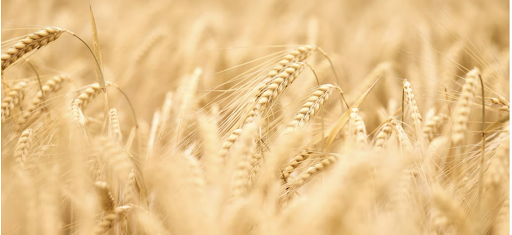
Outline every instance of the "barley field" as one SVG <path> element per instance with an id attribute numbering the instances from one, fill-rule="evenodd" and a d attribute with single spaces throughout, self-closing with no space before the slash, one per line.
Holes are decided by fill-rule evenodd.
<path id="1" fill-rule="evenodd" d="M 310 234 L 497 235 L 510 233 L 509 167 L 510 163 L 509 102 L 509 2 L 505 0 L 414 0 L 317 0 L 262 0 L 118 1 L 13 0 L 2 2 L 2 60 L 1 139 L 2 234 L 98 234 L 225 235 Z"/>

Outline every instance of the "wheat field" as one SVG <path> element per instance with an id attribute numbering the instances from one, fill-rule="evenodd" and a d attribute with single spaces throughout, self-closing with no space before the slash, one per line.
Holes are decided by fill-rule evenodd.
<path id="1" fill-rule="evenodd" d="M 438 1 L 272 0 L 250 1 L 221 0 L 165 1 L 95 1 L 18 0 L 2 2 L 2 162 L 2 234 L 174 234 L 259 234 L 431 234 L 494 235 L 510 233 L 509 167 L 510 163 L 509 102 L 509 2 L 505 0 Z"/>

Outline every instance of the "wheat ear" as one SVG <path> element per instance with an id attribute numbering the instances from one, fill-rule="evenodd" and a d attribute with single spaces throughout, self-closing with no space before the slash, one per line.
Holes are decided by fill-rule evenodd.
<path id="1" fill-rule="evenodd" d="M 53 77 L 44 84 L 41 89 L 32 100 L 27 109 L 23 111 L 22 117 L 18 120 L 18 125 L 23 125 L 27 123 L 31 119 L 38 114 L 33 112 L 43 104 L 43 97 L 47 97 L 49 93 L 58 91 L 62 87 L 62 83 L 69 80 L 69 75 L 59 75 Z M 38 113 L 42 110 L 43 109 L 39 109 Z"/>
<path id="2" fill-rule="evenodd" d="M 441 130 L 443 126 L 448 119 L 448 116 L 444 114 L 441 113 L 427 120 L 424 125 L 423 129 L 423 133 L 427 141 L 430 142 L 434 139 L 436 134 L 438 134 Z"/>
<path id="3" fill-rule="evenodd" d="M 111 134 L 113 139 L 115 143 L 121 143 L 122 139 L 122 135 L 120 126 L 118 114 L 116 109 L 114 108 L 112 108 L 109 113 L 109 118 L 111 130 Z"/>
<path id="4" fill-rule="evenodd" d="M 74 99 L 73 100 L 71 104 L 71 114 L 74 122 L 77 123 L 84 123 L 84 120 L 83 116 L 82 111 L 87 105 L 90 102 L 99 94 L 102 92 L 102 89 L 100 85 L 101 84 L 95 83 L 93 84 L 87 88 Z M 106 83 L 106 85 L 111 85 L 110 83 Z"/>
<path id="5" fill-rule="evenodd" d="M 315 47 L 317 46 L 308 45 L 302 46 L 292 51 L 275 64 L 270 70 L 264 78 L 253 91 L 254 98 L 254 102 L 251 104 L 253 108 L 249 114 L 245 118 L 245 123 L 250 122 L 257 114 L 263 110 L 284 91 L 284 89 L 294 81 L 304 68 L 304 63 L 301 63 L 319 48 Z"/>
<path id="6" fill-rule="evenodd" d="M 381 127 L 374 137 L 374 149 L 375 151 L 379 151 L 383 149 L 385 144 L 390 137 L 393 130 L 389 120 L 387 120 Z"/>
<path id="7" fill-rule="evenodd" d="M 310 181 L 313 177 L 326 170 L 338 160 L 335 156 L 325 156 L 321 158 L 320 157 L 321 161 L 320 162 L 315 164 L 299 174 L 296 179 L 292 180 L 291 180 L 286 184 L 288 192 L 287 193 L 288 197 L 294 193 L 301 187 L 306 183 Z"/>
<path id="8" fill-rule="evenodd" d="M 96 225 L 92 233 L 94 235 L 104 235 L 112 226 L 115 220 L 116 220 L 121 216 L 125 215 L 126 214 L 128 210 L 132 208 L 132 206 L 121 206 L 116 208 L 104 216 L 100 222 Z"/>
<path id="9" fill-rule="evenodd" d="M 235 199 L 245 196 L 248 191 L 248 182 L 252 167 L 251 163 L 251 159 L 254 153 L 256 144 L 255 139 L 258 128 L 257 123 L 251 123 L 246 126 L 240 138 L 230 154 L 231 162 L 236 164 L 232 183 L 232 197 Z M 228 164 L 228 168 L 229 166 L 232 164 Z"/>
<path id="10" fill-rule="evenodd" d="M 497 98 L 490 98 L 492 105 L 498 107 L 498 109 L 499 111 L 510 112 L 510 104 L 506 99 L 501 96 L 500 97 L 499 94 Z"/>
<path id="11" fill-rule="evenodd" d="M 365 146 L 367 143 L 367 137 L 365 125 L 363 120 L 360 115 L 359 117 L 358 111 L 359 112 L 357 108 L 353 108 L 351 113 L 350 115 L 349 130 L 354 142 L 355 143 L 359 146 Z"/>
<path id="12" fill-rule="evenodd" d="M 423 141 L 422 136 L 423 133 L 421 127 L 422 129 L 422 118 L 417 105 L 413 91 L 411 87 L 411 84 L 405 79 L 403 83 L 404 95 L 404 101 L 405 105 L 408 105 L 410 112 L 410 116 L 413 121 L 413 124 L 415 128 L 417 137 L 418 136 L 418 141 Z"/>
<path id="13" fill-rule="evenodd" d="M 26 169 L 26 167 L 28 152 L 32 144 L 33 137 L 33 133 L 34 134 L 32 129 L 27 129 L 22 132 L 22 133 L 15 146 L 14 151 L 14 157 L 16 162 L 17 168 L 17 170 L 22 170 Z"/>
<path id="14" fill-rule="evenodd" d="M 467 129 L 470 111 L 471 109 L 470 105 L 475 95 L 478 77 L 480 72 L 477 68 L 475 68 L 466 74 L 465 84 L 462 86 L 462 90 L 455 109 L 453 115 L 453 121 L 452 134 L 451 138 L 453 147 L 461 144 L 465 136 Z"/>
<path id="15" fill-rule="evenodd" d="M 77 102 L 72 102 L 70 108 L 70 112 L 73 123 L 83 126 L 85 125 L 86 121 L 86 120 Z"/>
<path id="16" fill-rule="evenodd" d="M 221 157 L 225 157 L 228 153 L 230 148 L 231 148 L 242 132 L 242 128 L 237 128 L 239 129 L 234 130 L 230 135 L 223 143 L 219 152 L 219 153 Z"/>
<path id="17" fill-rule="evenodd" d="M 261 162 L 263 159 L 263 155 L 258 153 L 253 153 L 249 159 L 249 163 L 251 167 L 251 168 L 247 181 L 247 188 L 250 189 L 252 188 L 256 180 L 256 176 L 258 175 L 260 168 Z"/>
<path id="18" fill-rule="evenodd" d="M 73 100 L 73 103 L 76 103 L 79 108 L 83 110 L 87 105 L 90 102 L 99 94 L 101 93 L 102 89 L 100 85 L 101 84 L 95 83 L 89 87 L 87 88 L 81 93 Z"/>
<path id="19" fill-rule="evenodd" d="M 26 36 L 13 46 L 6 50 L 1 56 L 1 66 L 2 72 L 26 54 L 34 50 L 36 50 L 59 38 L 62 33 L 68 31 L 64 29 L 57 27 L 48 27 L 44 29 L 28 35 Z"/>
<path id="20" fill-rule="evenodd" d="M 292 51 L 288 54 L 283 57 L 268 73 L 265 80 L 261 83 L 260 84 L 260 88 L 264 88 L 265 84 L 272 80 L 273 77 L 280 73 L 284 72 L 284 71 L 288 66 L 290 64 L 304 61 L 306 59 L 314 52 L 318 49 L 316 46 L 312 45 L 306 45 L 298 48 Z"/>
<path id="21" fill-rule="evenodd" d="M 260 82 L 253 92 L 255 97 L 255 101 L 257 104 L 258 99 L 263 96 L 264 93 L 268 91 L 268 86 L 272 85 L 277 77 L 276 76 L 283 73 L 289 68 L 296 69 L 298 63 L 302 62 L 311 55 L 315 51 L 319 49 L 315 46 L 308 45 L 302 46 L 292 51 L 275 64 L 275 66 L 269 71 L 265 77 L 262 82 Z M 288 70 L 289 73 L 294 71 Z"/>
<path id="22" fill-rule="evenodd" d="M 107 183 L 103 181 L 98 181 L 96 182 L 95 183 L 95 188 L 99 199 L 100 205 L 103 211 L 108 212 L 113 211 L 115 207 L 115 201 L 113 196 Z"/>
<path id="23" fill-rule="evenodd" d="M 130 204 L 132 204 L 137 205 L 138 203 L 136 182 L 134 169 L 132 169 L 128 177 L 128 180 L 125 186 L 123 193 L 123 200 L 125 205 Z"/>
<path id="24" fill-rule="evenodd" d="M 280 73 L 272 77 L 271 81 L 266 84 L 261 90 L 261 93 L 255 97 L 254 107 L 251 111 L 247 116 L 245 120 L 245 124 L 253 122 L 255 117 L 260 114 L 266 109 L 271 106 L 290 84 L 292 84 L 304 69 L 305 65 L 304 63 L 289 63 L 284 65 L 285 69 Z"/>
<path id="25" fill-rule="evenodd" d="M 402 127 L 402 123 L 401 123 L 395 119 L 392 119 L 391 122 L 392 125 L 391 126 L 402 148 L 408 148 L 412 146 L 408 136 Z"/>
<path id="26" fill-rule="evenodd" d="M 298 127 L 302 127 L 311 121 L 319 111 L 323 107 L 325 103 L 330 97 L 331 92 L 336 89 L 340 90 L 339 87 L 329 84 L 324 84 L 317 88 L 313 93 L 306 101 L 297 113 L 292 121 L 290 121 L 284 131 L 284 134 L 287 134 L 293 131 Z"/>
<path id="27" fill-rule="evenodd" d="M 24 93 L 23 88 L 25 88 L 27 84 L 26 82 L 19 82 L 10 89 L 6 96 L 2 101 L 1 106 L 1 122 L 4 123 L 6 119 L 10 117 L 14 108 L 18 106 L 22 101 L 24 97 Z"/>
<path id="28" fill-rule="evenodd" d="M 304 161 L 308 159 L 313 152 L 308 150 L 304 150 L 299 154 L 295 155 L 289 162 L 281 173 L 281 178 L 283 182 L 283 183 L 287 183 L 290 176 Z"/>

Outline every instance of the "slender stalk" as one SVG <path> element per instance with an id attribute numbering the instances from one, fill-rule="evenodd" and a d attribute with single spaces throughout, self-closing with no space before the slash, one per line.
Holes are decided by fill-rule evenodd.
<path id="1" fill-rule="evenodd" d="M 482 141 L 481 150 L 480 165 L 479 178 L 478 199 L 477 209 L 479 216 L 480 220 L 478 221 L 482 221 L 483 217 L 483 214 L 481 209 L 481 205 L 483 190 L 484 171 L 485 149 L 485 105 L 484 88 L 484 84 L 481 76 L 479 75 L 479 79 L 481 83 L 482 107 L 482 126 L 481 143 Z M 482 229 L 480 226 L 478 233 L 483 234 Z"/>

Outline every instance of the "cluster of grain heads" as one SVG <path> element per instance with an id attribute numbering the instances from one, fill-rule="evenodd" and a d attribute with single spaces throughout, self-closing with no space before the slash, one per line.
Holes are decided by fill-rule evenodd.
<path id="1" fill-rule="evenodd" d="M 259 85 L 258 89 L 255 90 L 259 92 L 256 94 L 262 94 L 264 91 L 266 86 L 273 80 L 275 76 L 285 71 L 290 65 L 298 63 L 303 61 L 308 58 L 311 54 L 317 50 L 317 47 L 312 45 L 305 45 L 307 46 L 302 46 L 292 51 L 288 54 L 283 57 L 274 67 L 270 69 L 265 78 Z"/>
<path id="2" fill-rule="evenodd" d="M 13 64 L 22 57 L 26 54 L 34 50 L 38 49 L 59 38 L 62 33 L 67 31 L 65 29 L 57 27 L 48 27 L 44 29 L 26 36 L 13 46 L 8 49 L 4 52 L 2 52 L 1 59 L 1 66 L 2 72 L 8 67 Z"/>
<path id="3" fill-rule="evenodd" d="M 2 124 L 11 116 L 14 109 L 19 106 L 24 98 L 24 93 L 23 89 L 27 86 L 27 82 L 19 82 L 13 86 L 7 94 L 2 101 L 1 106 L 1 120 Z"/>
<path id="4" fill-rule="evenodd" d="M 254 99 L 255 103 L 248 107 L 253 107 L 260 102 L 258 102 L 262 96 L 268 100 L 269 94 L 268 90 L 276 85 L 272 84 L 280 81 L 284 78 L 290 76 L 284 76 L 287 74 L 294 74 L 296 70 L 300 68 L 299 75 L 305 65 L 302 62 L 310 56 L 314 52 L 318 50 L 317 46 L 309 45 L 305 45 L 307 46 L 302 46 L 292 51 L 286 55 L 270 69 L 263 79 L 253 91 Z M 296 76 L 293 76 L 292 79 L 296 79 Z M 292 80 L 290 84 L 294 81 Z M 277 97 L 273 97 L 274 99 Z M 265 95 L 263 94 L 268 93 Z"/>
<path id="5" fill-rule="evenodd" d="M 286 67 L 283 72 L 277 74 L 273 76 L 270 82 L 264 86 L 261 90 L 262 93 L 255 97 L 254 107 L 245 119 L 245 124 L 253 122 L 256 116 L 260 115 L 276 101 L 279 95 L 281 95 L 288 86 L 293 83 L 303 70 L 305 65 L 304 63 L 291 63 L 285 65 Z"/>
<path id="6" fill-rule="evenodd" d="M 273 105 L 289 85 L 291 85 L 304 69 L 305 65 L 302 61 L 309 57 L 313 52 L 317 50 L 317 46 L 302 46 L 283 57 L 268 73 L 251 94 L 254 96 L 250 104 L 244 104 L 249 108 L 242 118 L 242 124 L 233 131 L 222 144 L 220 155 L 224 157 L 238 137 L 241 130 L 246 124 L 254 122 L 257 117 L 261 115 Z"/>
<path id="7" fill-rule="evenodd" d="M 483 122 L 501 125 L 509 109 L 509 100 L 498 95 L 485 100 L 490 108 L 501 112 L 490 112 L 492 117 L 482 120 L 470 118 L 471 105 L 480 98 L 476 95 L 478 69 L 469 72 L 452 116 L 448 100 L 435 98 L 444 106 L 424 107 L 432 111 L 423 122 L 416 100 L 420 92 L 411 86 L 422 81 L 407 73 L 418 68 L 416 64 L 396 69 L 397 74 L 416 78 L 397 86 L 386 83 L 387 87 L 371 93 L 370 97 L 386 103 L 392 94 L 396 105 L 391 105 L 378 120 L 360 105 L 370 93 L 371 87 L 362 97 L 359 88 L 367 89 L 379 77 L 396 78 L 391 62 L 380 63 L 350 94 L 358 100 L 347 110 L 333 109 L 334 103 L 327 103 L 333 92 L 344 94 L 338 84 L 320 84 L 304 93 L 291 87 L 308 64 L 304 61 L 316 51 L 326 54 L 315 46 L 302 46 L 294 50 L 276 53 L 265 58 L 284 57 L 264 63 L 212 89 L 223 94 L 220 99 L 211 100 L 195 95 L 213 86 L 199 82 L 204 69 L 197 68 L 180 82 L 171 81 L 154 90 L 151 83 L 144 83 L 145 90 L 157 96 L 167 92 L 164 103 L 151 119 L 142 121 L 130 131 L 122 126 L 126 113 L 122 106 L 108 110 L 108 123 L 99 121 L 91 103 L 104 89 L 100 83 L 88 85 L 77 92 L 57 97 L 57 92 L 71 79 L 65 75 L 44 77 L 40 90 L 33 81 L 10 80 L 2 103 L 2 121 L 21 125 L 15 130 L 6 129 L 3 146 L 14 166 L 13 183 L 7 186 L 7 222 L 14 221 L 12 230 L 24 234 L 86 234 L 202 234 L 206 231 L 211 234 L 392 234 L 397 227 L 405 234 L 498 234 L 508 214 L 509 144 L 508 130 L 497 128 L 491 130 L 484 165 L 479 170 L 474 155 L 485 142 L 475 143 L 469 137 L 469 123 Z M 2 53 L 2 71 L 58 37 L 65 29 L 49 28 L 28 36 Z M 149 56 L 149 51 L 166 45 L 158 34 L 151 36 L 133 61 L 134 65 L 149 65 L 157 70 L 156 74 L 166 74 L 165 69 L 154 62 L 162 58 Z M 444 79 L 452 80 L 456 77 L 463 43 L 457 43 L 453 50 Z M 126 87 L 136 88 L 135 76 L 153 70 L 131 65 L 121 80 Z M 343 70 L 346 75 L 368 73 L 340 59 L 333 70 Z M 70 106 L 71 120 L 82 128 L 72 128 L 72 124 L 63 122 L 53 107 Z M 205 78 L 211 77 L 218 64 L 204 63 Z M 313 44 L 320 27 L 313 22 L 308 36 Z M 421 155 L 409 149 L 419 142 L 429 147 Z M 403 88 L 403 120 L 398 115 L 399 91 Z M 444 162 L 460 155 L 463 160 L 443 169 Z M 199 32 L 216 25 L 199 20 Z M 373 138 L 369 143 L 366 127 L 376 127 Z M 484 181 L 478 181 L 476 171 L 485 169 Z M 481 199 L 475 189 L 482 182 L 484 189 Z M 143 114 L 153 105 L 147 105 L 136 109 Z M 12 207 L 9 198 L 23 195 Z M 186 63 L 169 63 L 186 68 L 194 65 Z M 460 172 L 462 177 L 452 177 L 456 166 Z M 429 52 L 425 60 L 438 59 Z M 24 174 L 33 168 L 40 174 Z M 72 179 L 59 184 L 59 177 Z M 36 96 L 22 100 L 31 91 Z M 476 209 L 477 202 L 483 201 L 481 210 Z M 117 104 L 116 93 L 109 99 Z M 431 61 L 436 65 L 446 65 L 441 61 Z M 477 226 L 487 230 L 476 233 Z M 60 173 L 46 169 L 64 169 Z M 483 210 L 481 221 L 475 218 Z M 185 47 L 197 48 L 196 42 Z M 34 121 L 43 115 L 44 122 Z M 370 107 L 380 109 L 376 102 Z M 501 122 L 493 122 L 497 115 Z M 437 181 L 444 183 L 437 189 Z M 429 74 L 435 70 L 423 70 Z"/>
<path id="8" fill-rule="evenodd" d="M 284 134 L 287 134 L 293 131 L 298 127 L 302 127 L 311 121 L 324 105 L 326 101 L 330 98 L 330 93 L 334 90 L 339 89 L 339 87 L 329 84 L 325 84 L 318 87 L 302 106 L 299 111 L 295 116 L 293 120 L 289 122 L 287 126 L 284 131 Z"/>

